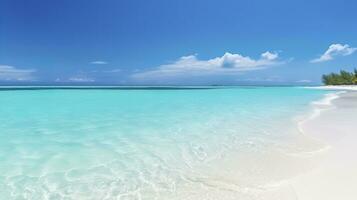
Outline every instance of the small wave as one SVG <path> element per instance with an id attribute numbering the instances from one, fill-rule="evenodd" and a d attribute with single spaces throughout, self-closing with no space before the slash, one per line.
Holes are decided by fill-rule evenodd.
<path id="1" fill-rule="evenodd" d="M 339 98 L 341 94 L 345 93 L 345 91 L 341 91 L 339 92 L 329 93 L 325 95 L 322 99 L 315 101 L 311 103 L 312 107 L 312 112 L 311 112 L 305 117 L 297 122 L 297 126 L 300 133 L 305 136 L 317 141 L 322 144 L 322 148 L 321 148 L 317 150 L 300 153 L 298 154 L 300 155 L 292 155 L 295 156 L 313 156 L 317 154 L 323 153 L 329 150 L 331 147 L 330 145 L 323 141 L 306 133 L 303 127 L 305 123 L 309 122 L 314 119 L 315 119 L 321 115 L 321 113 L 327 110 L 333 109 L 333 101 Z"/>
<path id="2" fill-rule="evenodd" d="M 341 93 L 342 94 L 346 92 L 344 91 L 340 91 L 342 92 L 338 92 L 326 94 L 324 98 L 320 100 L 313 102 L 312 103 L 312 104 L 317 105 L 332 105 L 332 101 L 339 98 Z"/>
<path id="3" fill-rule="evenodd" d="M 311 115 L 304 120 L 300 121 L 300 125 L 310 120 L 314 119 L 320 115 L 322 111 L 328 110 L 333 108 L 332 105 L 333 105 L 332 102 L 340 97 L 341 94 L 345 93 L 345 91 L 339 91 L 341 92 L 337 92 L 326 94 L 325 97 L 317 101 L 312 102 L 313 110 Z"/>

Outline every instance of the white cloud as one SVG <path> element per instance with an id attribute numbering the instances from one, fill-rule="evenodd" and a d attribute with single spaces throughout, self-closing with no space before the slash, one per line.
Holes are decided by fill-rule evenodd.
<path id="1" fill-rule="evenodd" d="M 242 79 L 237 79 L 237 81 L 242 81 L 257 82 L 281 82 L 283 81 L 280 76 L 271 76 L 267 77 L 254 77 Z"/>
<path id="2" fill-rule="evenodd" d="M 99 61 L 94 61 L 90 62 L 90 64 L 103 65 L 108 64 L 108 62 L 104 61 L 97 60 Z"/>
<path id="3" fill-rule="evenodd" d="M 184 56 L 174 62 L 169 64 L 161 65 L 151 70 L 147 71 L 134 73 L 132 76 L 134 78 L 140 79 L 160 77 L 174 77 L 182 75 L 186 76 L 189 75 L 194 76 L 216 74 L 230 74 L 245 71 L 257 70 L 267 68 L 265 67 L 284 63 L 278 60 L 278 53 L 272 53 L 267 51 L 267 52 L 261 54 L 260 59 L 253 59 L 247 56 L 243 56 L 239 54 L 234 54 L 227 52 L 223 56 L 210 59 L 206 60 L 199 60 L 196 55 Z"/>
<path id="4" fill-rule="evenodd" d="M 314 59 L 309 62 L 314 63 L 323 62 L 327 61 L 332 60 L 337 56 L 345 56 L 350 55 L 356 51 L 357 49 L 357 48 L 350 47 L 348 44 L 343 45 L 341 44 L 333 44 L 329 46 L 329 47 L 324 54 L 323 54 L 318 58 Z"/>
<path id="5" fill-rule="evenodd" d="M 304 79 L 302 80 L 295 81 L 298 83 L 311 83 L 313 81 Z"/>
<path id="6" fill-rule="evenodd" d="M 84 76 L 74 76 L 76 77 L 72 77 L 68 79 L 68 81 L 73 82 L 94 82 L 95 80 L 91 78 Z"/>
<path id="7" fill-rule="evenodd" d="M 32 80 L 34 79 L 33 74 L 36 70 L 32 69 L 20 69 L 13 66 L 5 65 L 0 65 L 0 80 L 11 81 L 25 81 Z"/>
<path id="8" fill-rule="evenodd" d="M 278 58 L 278 54 L 276 53 L 272 53 L 268 51 L 266 52 L 262 54 L 261 53 L 261 57 L 266 59 L 269 60 L 273 60 Z"/>

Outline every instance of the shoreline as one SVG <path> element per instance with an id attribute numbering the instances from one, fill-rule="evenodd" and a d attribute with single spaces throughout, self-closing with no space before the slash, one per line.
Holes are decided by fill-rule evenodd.
<path id="1" fill-rule="evenodd" d="M 340 92 L 336 92 L 325 94 L 323 98 L 315 101 L 310 102 L 310 107 L 311 107 L 309 112 L 302 115 L 298 116 L 298 120 L 296 121 L 296 125 L 298 130 L 301 135 L 311 140 L 316 141 L 322 145 L 321 149 L 314 150 L 310 152 L 306 152 L 305 154 L 313 155 L 316 153 L 323 153 L 327 151 L 331 148 L 330 144 L 321 138 L 313 135 L 305 130 L 304 129 L 304 125 L 309 123 L 313 120 L 317 118 L 324 112 L 329 110 L 334 109 L 332 102 L 341 97 L 338 95 L 345 93 L 345 91 L 338 91 Z"/>
<path id="2" fill-rule="evenodd" d="M 357 85 L 330 85 L 326 86 L 320 86 L 306 87 L 304 88 L 317 89 L 330 90 L 334 90 L 351 91 L 357 91 Z"/>
<path id="3" fill-rule="evenodd" d="M 298 199 L 305 200 L 328 199 L 342 199 L 346 200 L 353 199 L 357 196 L 357 192 L 353 186 L 357 185 L 357 156 L 353 156 L 357 149 L 355 142 L 357 139 L 357 135 L 353 133 L 354 126 L 357 122 L 357 116 L 354 114 L 357 113 L 357 92 L 353 91 L 344 87 L 339 88 L 345 91 L 328 94 L 321 100 L 317 102 L 313 102 L 313 111 L 309 118 L 299 122 L 298 126 L 302 134 L 309 136 L 318 140 L 322 141 L 328 145 L 323 159 L 315 168 L 308 172 L 295 177 L 291 182 L 291 186 L 294 190 Z M 335 86 L 332 90 L 336 90 Z M 328 89 L 332 89 L 330 86 Z"/>

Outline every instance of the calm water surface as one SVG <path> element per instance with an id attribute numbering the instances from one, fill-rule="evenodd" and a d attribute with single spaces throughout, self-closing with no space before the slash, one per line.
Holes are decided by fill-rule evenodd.
<path id="1" fill-rule="evenodd" d="M 323 97 L 326 91 L 289 87 L 236 87 L 213 89 L 185 89 L 179 90 L 171 88 L 162 89 L 138 88 L 134 90 L 112 89 L 71 89 L 14 90 L 14 88 L 0 91 L 0 200 L 22 199 L 182 199 L 257 199 L 275 184 L 300 170 L 290 166 L 306 161 L 291 156 L 318 148 L 315 143 L 303 137 L 296 128 L 296 117 L 308 112 L 310 103 Z"/>

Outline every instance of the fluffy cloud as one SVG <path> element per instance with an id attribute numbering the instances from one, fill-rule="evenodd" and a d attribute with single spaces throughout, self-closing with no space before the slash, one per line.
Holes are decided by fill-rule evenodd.
<path id="1" fill-rule="evenodd" d="M 103 65 L 104 65 L 109 63 L 105 61 L 93 61 L 91 62 L 90 63 L 90 64 Z"/>
<path id="2" fill-rule="evenodd" d="M 34 79 L 33 74 L 36 70 L 32 69 L 20 69 L 13 66 L 5 65 L 0 65 L 0 80 L 7 81 L 21 81 L 32 80 Z"/>
<path id="3" fill-rule="evenodd" d="M 341 44 L 333 44 L 329 46 L 329 47 L 325 52 L 324 54 L 323 54 L 318 58 L 311 60 L 310 62 L 314 63 L 323 62 L 327 61 L 332 60 L 337 56 L 345 56 L 350 55 L 356 51 L 357 49 L 357 48 L 350 47 L 348 44 L 343 45 Z"/>
<path id="4" fill-rule="evenodd" d="M 174 77 L 182 75 L 190 75 L 196 76 L 200 75 L 221 74 L 228 74 L 246 71 L 256 70 L 263 69 L 269 66 L 275 65 L 283 63 L 278 60 L 278 53 L 273 53 L 266 51 L 268 52 L 262 53 L 259 59 L 253 59 L 249 57 L 238 54 L 226 53 L 222 56 L 206 60 L 202 60 L 198 59 L 196 55 L 185 56 L 180 58 L 176 61 L 172 63 L 159 66 L 151 70 L 147 71 L 134 73 L 131 77 L 138 79 L 148 78 L 165 77 Z"/>

